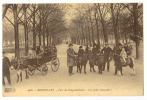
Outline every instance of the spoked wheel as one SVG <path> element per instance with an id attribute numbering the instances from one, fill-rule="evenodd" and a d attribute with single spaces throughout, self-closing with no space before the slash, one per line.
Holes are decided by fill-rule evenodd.
<path id="1" fill-rule="evenodd" d="M 52 71 L 57 72 L 59 68 L 60 64 L 60 62 L 58 58 L 59 57 L 53 57 L 51 61 L 51 67 Z"/>
<path id="2" fill-rule="evenodd" d="M 34 66 L 30 66 L 29 64 L 28 69 L 28 74 L 32 76 L 33 74 L 34 76 L 35 71 L 35 67 Z"/>
<path id="3" fill-rule="evenodd" d="M 48 71 L 48 67 L 47 67 L 46 63 L 42 65 L 42 75 L 46 75 Z"/>

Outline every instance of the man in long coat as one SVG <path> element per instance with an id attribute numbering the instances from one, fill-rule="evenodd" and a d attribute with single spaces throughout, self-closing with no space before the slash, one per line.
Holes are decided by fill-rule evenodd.
<path id="1" fill-rule="evenodd" d="M 6 77 L 8 81 L 9 85 L 11 85 L 10 74 L 10 69 L 9 69 L 11 65 L 9 59 L 5 56 L 5 52 L 3 52 L 3 85 L 5 85 L 4 77 Z"/>
<path id="2" fill-rule="evenodd" d="M 103 72 L 105 70 L 105 66 L 107 62 L 107 71 L 109 72 L 110 67 L 109 58 L 110 58 L 110 54 L 112 51 L 112 49 L 110 48 L 108 43 L 105 43 L 105 47 L 100 51 L 104 52 L 104 59 Z"/>
<path id="3" fill-rule="evenodd" d="M 70 77 L 73 73 L 72 74 L 73 66 L 76 66 L 76 57 L 77 53 L 73 50 L 73 43 L 72 45 L 70 42 L 69 47 L 67 50 L 67 65 L 69 68 L 69 75 Z"/>

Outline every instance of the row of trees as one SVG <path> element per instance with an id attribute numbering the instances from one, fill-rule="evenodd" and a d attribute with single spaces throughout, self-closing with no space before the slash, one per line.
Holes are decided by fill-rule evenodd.
<path id="1" fill-rule="evenodd" d="M 32 40 L 33 44 L 33 48 L 36 48 L 36 45 L 41 45 L 44 47 L 48 47 L 50 44 L 55 43 L 60 43 L 61 41 L 60 34 L 64 35 L 63 34 L 66 29 L 65 24 L 65 22 L 63 18 L 64 16 L 63 7 L 58 4 L 7 4 L 3 5 L 3 22 L 7 20 L 9 22 L 10 22 L 13 27 L 14 31 L 14 39 L 12 34 L 12 36 L 11 37 L 10 33 L 4 31 L 8 29 L 8 23 L 4 24 L 3 25 L 3 30 L 4 28 L 3 35 L 4 36 L 3 40 L 10 40 L 12 43 L 13 39 L 12 41 L 13 38 L 15 42 L 15 56 L 19 58 L 19 47 L 21 39 L 22 39 L 24 40 L 25 50 L 25 54 L 27 55 L 29 47 L 29 39 Z M 23 35 L 19 33 L 21 32 L 19 31 L 23 32 Z M 18 29 L 23 29 L 23 31 L 21 30 Z M 21 35 L 21 38 L 20 37 L 19 35 Z M 39 43 L 36 42 L 40 41 L 39 42 Z"/>
<path id="2" fill-rule="evenodd" d="M 139 58 L 139 46 L 141 39 L 142 41 L 143 33 L 143 4 L 133 3 L 125 4 L 127 3 L 106 3 L 102 4 L 96 3 L 98 4 L 85 4 L 81 6 L 80 11 L 78 7 L 78 9 L 75 10 L 77 10 L 76 17 L 72 22 L 73 22 L 71 28 L 70 26 L 71 36 L 72 42 L 79 44 L 85 45 L 87 44 L 91 45 L 95 43 L 95 40 L 99 45 L 99 46 L 103 43 L 108 42 L 111 40 L 115 40 L 116 47 L 120 40 L 121 40 L 125 43 L 127 43 L 129 39 L 133 40 L 136 44 L 136 58 Z"/>

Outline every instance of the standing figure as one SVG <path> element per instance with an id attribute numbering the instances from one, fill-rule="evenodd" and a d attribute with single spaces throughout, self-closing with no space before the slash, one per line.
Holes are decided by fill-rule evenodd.
<path id="1" fill-rule="evenodd" d="M 88 48 L 87 52 L 85 49 L 85 53 L 89 56 L 86 58 L 88 58 L 90 67 L 90 71 L 91 73 L 93 69 L 93 72 L 96 72 L 94 68 L 94 60 L 92 51 L 92 47 L 88 47 Z"/>
<path id="2" fill-rule="evenodd" d="M 93 44 L 93 48 L 92 51 L 94 63 L 96 62 L 97 55 L 98 51 L 95 44 L 94 46 Z"/>
<path id="3" fill-rule="evenodd" d="M 115 66 L 115 74 L 113 75 L 117 75 L 117 72 L 118 70 L 121 71 L 121 75 L 123 75 L 122 72 L 122 67 L 120 59 L 120 54 L 122 50 L 122 44 L 120 43 L 119 42 L 117 47 L 115 47 L 115 51 L 113 52 L 115 52 L 114 56 Z"/>
<path id="4" fill-rule="evenodd" d="M 84 60 L 87 59 L 87 55 L 85 55 L 85 52 L 82 46 L 79 47 L 78 56 L 78 60 L 77 71 L 77 73 L 79 69 L 81 74 L 82 68 L 84 65 L 84 72 L 86 75 L 86 65 L 87 61 Z M 86 57 L 86 58 L 85 59 L 85 57 Z"/>
<path id="5" fill-rule="evenodd" d="M 105 71 L 105 66 L 107 62 L 107 70 L 109 73 L 110 65 L 109 61 L 110 55 L 110 54 L 112 51 L 112 49 L 110 48 L 108 43 L 105 43 L 105 47 L 101 50 L 104 54 L 104 60 L 103 71 Z"/>
<path id="6" fill-rule="evenodd" d="M 11 65 L 10 61 L 9 60 L 5 55 L 5 52 L 3 52 L 3 85 L 5 85 L 4 77 L 6 77 L 9 84 L 10 86 L 11 84 L 10 73 L 10 69 L 9 69 Z"/>
<path id="7" fill-rule="evenodd" d="M 76 66 L 76 57 L 77 53 L 73 50 L 73 44 L 71 43 L 70 42 L 69 47 L 67 50 L 67 65 L 69 68 L 69 76 L 70 76 L 73 74 L 72 69 L 73 71 L 73 66 Z"/>

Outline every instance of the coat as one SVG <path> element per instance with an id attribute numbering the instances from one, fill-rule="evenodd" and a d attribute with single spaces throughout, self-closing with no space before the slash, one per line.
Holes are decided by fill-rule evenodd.
<path id="1" fill-rule="evenodd" d="M 113 50 L 109 47 L 106 48 L 105 46 L 101 51 L 104 52 L 104 58 L 106 61 L 109 60 L 110 54 L 112 51 Z"/>
<path id="2" fill-rule="evenodd" d="M 67 66 L 76 66 L 76 60 L 75 55 L 77 55 L 77 54 L 74 50 L 69 48 L 68 50 L 67 48 Z"/>
<path id="3" fill-rule="evenodd" d="M 4 57 L 3 60 L 3 76 L 5 76 L 10 75 L 10 71 L 9 68 L 11 65 L 11 64 L 8 58 L 6 57 Z"/>
<path id="4" fill-rule="evenodd" d="M 117 48 L 116 48 L 114 57 L 115 65 L 115 66 L 119 67 L 117 66 L 121 66 L 120 58 L 120 54 L 122 50 L 123 49 Z"/>

